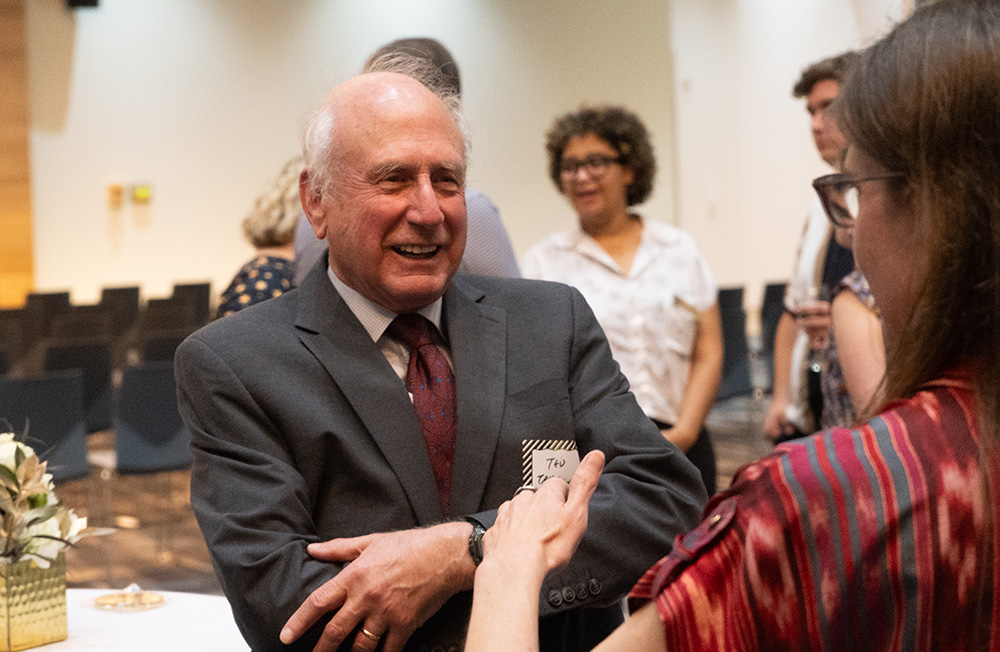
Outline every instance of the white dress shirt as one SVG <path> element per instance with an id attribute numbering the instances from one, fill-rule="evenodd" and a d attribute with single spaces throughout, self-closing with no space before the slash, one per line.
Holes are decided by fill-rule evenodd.
<path id="1" fill-rule="evenodd" d="M 404 383 L 410 355 L 408 346 L 388 336 L 385 332 L 397 314 L 368 299 L 349 286 L 336 276 L 332 269 L 328 267 L 327 274 L 337 291 L 379 348 L 398 376 Z M 447 357 L 449 364 L 453 366 L 450 351 L 444 338 L 441 322 L 443 298 L 439 297 L 435 302 L 416 312 L 431 321 L 435 328 L 431 330 L 431 335 L 438 347 Z"/>

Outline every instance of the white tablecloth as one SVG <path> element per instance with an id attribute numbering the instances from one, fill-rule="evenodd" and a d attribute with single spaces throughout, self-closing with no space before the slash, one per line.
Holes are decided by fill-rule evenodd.
<path id="1" fill-rule="evenodd" d="M 67 590 L 68 636 L 66 640 L 37 648 L 44 652 L 54 652 L 63 650 L 113 652 L 119 650 L 128 650 L 138 652 L 193 652 L 203 650 L 217 652 L 248 652 L 249 648 L 238 631 L 226 598 L 219 596 L 163 591 L 156 591 L 165 597 L 165 604 L 157 608 L 139 612 L 113 612 L 100 609 L 93 603 L 96 597 L 117 591 L 113 589 L 71 589 Z"/>

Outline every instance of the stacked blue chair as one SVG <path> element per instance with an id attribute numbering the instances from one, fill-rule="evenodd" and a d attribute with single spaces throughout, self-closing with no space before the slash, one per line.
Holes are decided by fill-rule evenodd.
<path id="1" fill-rule="evenodd" d="M 121 475 L 150 473 L 188 468 L 191 464 L 190 435 L 178 412 L 173 366 L 173 362 L 156 362 L 125 369 L 119 393 L 115 427 L 116 471 Z"/>
<path id="2" fill-rule="evenodd" d="M 113 389 L 112 376 L 112 341 L 106 337 L 47 338 L 44 353 L 44 368 L 46 372 L 75 369 L 82 372 L 85 425 L 88 434 L 109 428 L 112 422 Z"/>
<path id="3" fill-rule="evenodd" d="M 746 334 L 746 315 L 743 306 L 744 289 L 740 287 L 719 288 L 718 303 L 721 320 L 724 350 L 724 358 L 722 378 L 717 393 L 717 399 L 722 399 L 751 394 L 752 390 L 749 361 L 749 349 Z"/>
<path id="4" fill-rule="evenodd" d="M 176 489 L 177 474 L 164 472 L 185 469 L 191 465 L 190 436 L 179 415 L 172 362 L 153 362 L 125 369 L 120 389 L 115 425 L 116 472 L 118 477 L 133 476 L 133 482 L 150 482 L 160 485 L 154 492 L 159 501 L 167 501 L 172 510 L 188 502 L 185 477 L 183 489 Z M 164 559 L 172 558 L 171 523 L 157 518 L 157 514 L 171 511 L 158 508 L 162 502 L 155 505 L 133 505 L 134 513 L 116 516 L 115 522 L 125 527 L 145 527 L 156 533 L 158 554 Z M 139 496 L 148 496 L 150 491 L 138 491 Z"/>
<path id="5" fill-rule="evenodd" d="M 778 324 L 784 309 L 784 297 L 787 285 L 785 281 L 784 282 L 768 283 L 765 287 L 761 309 L 761 342 L 760 355 L 766 374 L 766 380 L 763 387 L 764 391 L 770 391 L 773 385 L 774 344 Z"/>
<path id="6" fill-rule="evenodd" d="M 90 471 L 87 455 L 83 394 L 83 374 L 79 369 L 47 373 L 38 378 L 0 378 L 0 419 L 6 422 L 15 434 L 27 433 L 24 441 L 35 449 L 41 460 L 48 462 L 48 470 L 57 482 L 87 477 Z"/>

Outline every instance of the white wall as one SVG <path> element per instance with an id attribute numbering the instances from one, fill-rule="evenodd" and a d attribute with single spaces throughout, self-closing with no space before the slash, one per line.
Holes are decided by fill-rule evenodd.
<path id="1" fill-rule="evenodd" d="M 519 254 L 551 230 L 572 224 L 573 215 L 547 178 L 543 138 L 554 117 L 585 102 L 623 102 L 643 116 L 652 132 L 660 166 L 655 193 L 640 212 L 677 223 L 694 235 L 722 284 L 746 284 L 748 307 L 757 306 L 763 282 L 787 277 L 811 193 L 809 180 L 825 171 L 813 148 L 802 101 L 792 99 L 789 91 L 801 68 L 816 59 L 871 42 L 885 31 L 909 0 L 345 0 L 103 0 L 99 8 L 69 12 L 63 0 L 33 0 L 27 3 L 36 279 L 39 290 L 70 288 L 76 301 L 93 300 L 103 285 L 141 283 L 148 297 L 167 294 L 173 282 L 211 279 L 217 294 L 251 252 L 240 236 L 239 223 L 259 191 L 298 148 L 300 118 L 336 83 L 354 74 L 372 49 L 396 37 L 422 35 L 439 38 L 454 52 L 463 72 L 464 98 L 474 133 L 470 182 L 495 198 Z M 109 211 L 104 190 L 109 182 L 151 182 L 154 196 L 149 206 Z"/>
<path id="2" fill-rule="evenodd" d="M 667 4 L 642 0 L 560 0 L 546 3 L 524 0 L 101 0 L 99 8 L 69 12 L 63 0 L 31 0 L 27 5 L 32 134 L 32 163 L 37 285 L 40 290 L 71 289 L 76 302 L 95 300 L 102 285 L 141 283 L 148 297 L 168 294 L 172 282 L 211 279 L 217 294 L 252 251 L 241 239 L 239 223 L 259 191 L 298 148 L 301 117 L 337 83 L 355 74 L 372 49 L 397 37 L 426 35 L 438 38 L 452 50 L 462 69 L 466 109 L 472 121 L 473 145 L 470 181 L 496 200 L 519 253 L 553 229 L 570 223 L 573 216 L 546 176 L 543 134 L 557 114 L 576 108 L 581 101 L 617 101 L 631 106 L 647 120 L 660 154 L 662 175 L 647 212 L 670 219 L 674 201 L 671 191 L 672 118 Z M 106 201 L 107 183 L 152 183 L 153 201 L 147 206 L 109 210 Z"/>
<path id="3" fill-rule="evenodd" d="M 819 59 L 869 44 L 885 33 L 900 16 L 898 0 L 672 0 L 671 37 L 675 56 L 678 222 L 695 237 L 722 285 L 745 285 L 747 307 L 759 307 L 764 282 L 788 279 L 807 210 L 814 195 L 809 181 L 828 171 L 813 147 L 804 101 L 791 98 L 791 89 L 803 68 Z"/>

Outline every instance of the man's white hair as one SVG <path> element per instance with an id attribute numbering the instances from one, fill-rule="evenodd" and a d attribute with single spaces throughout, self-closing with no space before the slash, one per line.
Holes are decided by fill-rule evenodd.
<path id="1" fill-rule="evenodd" d="M 439 69 L 425 58 L 399 53 L 387 53 L 367 63 L 362 73 L 394 73 L 404 75 L 418 81 L 434 94 L 444 105 L 462 138 L 464 151 L 467 159 L 469 149 L 468 122 L 462 110 L 459 96 L 447 83 Z M 333 106 L 325 102 L 307 117 L 303 133 L 303 156 L 308 173 L 309 190 L 319 196 L 332 192 L 333 180 L 340 176 L 337 166 L 339 160 L 334 154 L 333 132 L 336 119 Z"/>

